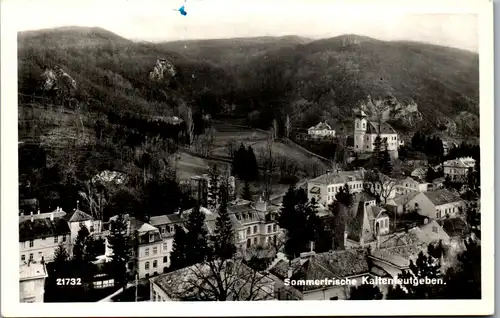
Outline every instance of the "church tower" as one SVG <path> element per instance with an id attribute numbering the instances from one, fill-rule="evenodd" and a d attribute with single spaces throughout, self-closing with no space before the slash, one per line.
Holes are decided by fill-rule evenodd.
<path id="1" fill-rule="evenodd" d="M 365 135 L 367 127 L 367 123 L 366 114 L 361 110 L 357 110 L 356 112 L 355 110 L 354 131 L 354 150 L 355 152 L 359 152 L 363 151 L 364 147 Z"/>

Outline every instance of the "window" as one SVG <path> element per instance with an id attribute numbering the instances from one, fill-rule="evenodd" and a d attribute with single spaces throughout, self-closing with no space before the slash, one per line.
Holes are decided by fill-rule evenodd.
<path id="1" fill-rule="evenodd" d="M 267 233 L 270 233 L 271 231 L 271 225 L 268 225 L 267 228 Z"/>
<path id="2" fill-rule="evenodd" d="M 154 235 L 153 234 L 149 234 L 149 242 L 153 242 L 154 240 Z"/>
<path id="3" fill-rule="evenodd" d="M 365 128 L 366 128 L 366 123 L 363 122 L 362 127 Z"/>
<path id="4" fill-rule="evenodd" d="M 163 258 L 163 263 L 168 263 L 168 258 L 169 257 L 165 256 Z"/>
<path id="5" fill-rule="evenodd" d="M 258 230 L 257 226 L 254 226 L 253 232 L 255 233 L 253 234 L 257 233 Z"/>
<path id="6" fill-rule="evenodd" d="M 256 236 L 254 239 L 254 243 L 253 241 L 254 245 L 258 244 L 258 240 Z"/>
<path id="7" fill-rule="evenodd" d="M 237 220 L 241 220 L 241 216 L 239 214 L 235 216 L 237 217 Z"/>
<path id="8" fill-rule="evenodd" d="M 251 229 L 249 226 L 247 229 L 247 235 L 250 235 L 251 233 Z"/>
<path id="9" fill-rule="evenodd" d="M 158 248 L 157 247 L 153 247 L 153 255 L 156 255 L 158 252 Z"/>
<path id="10" fill-rule="evenodd" d="M 29 247 L 33 247 L 34 246 L 34 242 L 35 241 L 31 240 L 29 242 Z"/>
<path id="11" fill-rule="evenodd" d="M 145 256 L 149 256 L 149 248 L 146 248 L 145 251 Z"/>
<path id="12" fill-rule="evenodd" d="M 58 243 L 58 241 L 59 237 L 57 236 L 55 236 L 54 239 L 54 243 Z"/>
<path id="13" fill-rule="evenodd" d="M 32 261 L 33 261 L 33 253 L 30 253 L 29 256 L 29 260 Z"/>
<path id="14" fill-rule="evenodd" d="M 433 226 L 432 230 L 434 233 L 438 233 L 438 228 L 435 226 Z"/>
<path id="15" fill-rule="evenodd" d="M 356 123 L 356 128 L 359 128 L 359 122 Z"/>
<path id="16" fill-rule="evenodd" d="M 89 230 L 91 233 L 94 232 L 94 226 L 90 226 L 90 230 Z"/>
<path id="17" fill-rule="evenodd" d="M 277 230 L 277 226 L 275 223 L 273 226 L 273 231 L 276 232 Z"/>
<path id="18" fill-rule="evenodd" d="M 175 228 L 172 226 L 170 226 L 170 232 L 173 233 L 175 232 Z"/>
<path id="19" fill-rule="evenodd" d="M 153 263 L 153 268 L 157 268 L 157 260 L 154 260 Z"/>
<path id="20" fill-rule="evenodd" d="M 25 261 L 25 255 L 23 255 L 25 254 L 21 255 L 21 261 Z"/>
<path id="21" fill-rule="evenodd" d="M 66 235 L 63 235 L 62 240 L 64 242 L 66 242 L 67 238 Z"/>
<path id="22" fill-rule="evenodd" d="M 168 245 L 168 243 L 163 243 L 163 250 L 164 252 L 167 251 Z"/>
<path id="23" fill-rule="evenodd" d="M 162 227 L 161 230 L 161 234 L 165 234 L 165 227 Z"/>
<path id="24" fill-rule="evenodd" d="M 145 265 L 145 270 L 149 270 L 149 264 L 150 266 L 149 262 L 146 262 Z"/>

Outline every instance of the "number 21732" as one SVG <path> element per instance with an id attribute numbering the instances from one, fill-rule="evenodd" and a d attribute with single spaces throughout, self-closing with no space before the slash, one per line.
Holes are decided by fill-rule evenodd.
<path id="1" fill-rule="evenodd" d="M 56 283 L 59 286 L 74 286 L 81 285 L 81 278 L 57 278 Z"/>

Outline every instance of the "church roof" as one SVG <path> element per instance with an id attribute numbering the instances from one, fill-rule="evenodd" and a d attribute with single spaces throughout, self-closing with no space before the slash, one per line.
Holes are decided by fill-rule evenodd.
<path id="1" fill-rule="evenodd" d="M 380 124 L 380 134 L 395 134 L 397 133 L 392 127 L 390 124 L 384 122 Z M 379 123 L 377 122 L 373 122 L 369 121 L 367 127 L 366 134 L 377 134 L 379 129 Z"/>

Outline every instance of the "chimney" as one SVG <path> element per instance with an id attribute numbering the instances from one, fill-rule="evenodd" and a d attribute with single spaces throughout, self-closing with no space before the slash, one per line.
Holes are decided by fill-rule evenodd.
<path id="1" fill-rule="evenodd" d="M 50 221 L 53 221 L 54 219 L 54 214 L 52 211 L 50 214 Z"/>
<path id="2" fill-rule="evenodd" d="M 34 219 L 33 217 L 33 213 L 31 210 L 30 215 L 30 219 L 32 223 Z"/>
<path id="3" fill-rule="evenodd" d="M 300 256 L 300 264 L 302 265 L 308 260 L 314 257 L 315 256 L 315 252 L 313 251 L 309 252 L 301 253 Z"/>
<path id="4" fill-rule="evenodd" d="M 348 233 L 347 231 L 344 231 L 344 241 L 343 239 L 344 243 L 344 249 L 345 249 L 347 245 L 347 241 Z"/>
<path id="5" fill-rule="evenodd" d="M 292 277 L 293 273 L 293 269 L 291 268 L 289 268 L 287 274 L 287 278 L 291 279 L 290 278 Z"/>
<path id="6" fill-rule="evenodd" d="M 38 209 L 37 214 L 40 214 L 40 209 Z"/>

